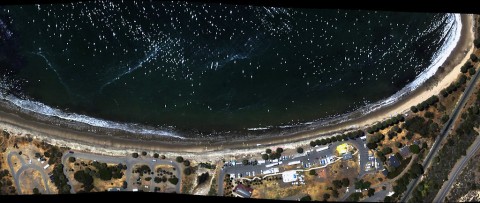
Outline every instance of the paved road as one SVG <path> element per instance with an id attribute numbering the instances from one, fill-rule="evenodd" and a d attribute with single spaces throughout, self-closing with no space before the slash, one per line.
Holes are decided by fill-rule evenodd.
<path id="1" fill-rule="evenodd" d="M 138 164 L 144 164 L 149 166 L 153 172 L 157 165 L 171 165 L 176 168 L 175 172 L 176 176 L 179 180 L 176 186 L 176 193 L 180 193 L 181 185 L 181 173 L 182 169 L 177 162 L 168 160 L 156 159 L 148 157 L 139 156 L 138 158 L 134 158 L 129 156 L 119 157 L 102 155 L 94 154 L 79 152 L 75 152 L 72 154 L 67 152 L 63 155 L 62 159 L 62 163 L 66 166 L 69 157 L 81 158 L 82 159 L 95 160 L 99 162 L 108 163 L 121 163 L 127 166 L 126 174 L 127 188 L 125 191 L 130 191 L 134 188 L 130 182 L 131 175 L 133 167 Z M 154 186 L 153 175 L 151 175 L 152 178 L 149 188 L 152 193 L 154 190 Z M 72 186 L 72 193 L 74 192 Z M 151 161 L 155 159 L 157 161 Z"/>
<path id="2" fill-rule="evenodd" d="M 386 190 L 380 190 L 382 191 L 375 192 L 375 194 L 371 197 L 365 198 L 367 199 L 362 200 L 362 202 L 383 202 L 383 201 L 385 197 L 388 193 L 390 191 Z"/>
<path id="3" fill-rule="evenodd" d="M 457 177 L 468 162 L 476 153 L 480 148 L 480 136 L 477 136 L 475 142 L 471 145 L 467 151 L 467 155 L 458 160 L 448 177 L 448 181 L 444 183 L 442 187 L 437 194 L 433 201 L 434 202 L 444 202 L 445 197 L 449 192 L 451 190 L 452 186 L 455 181 Z"/>
<path id="4" fill-rule="evenodd" d="M 28 169 L 31 169 L 39 171 L 42 176 L 43 181 L 45 188 L 46 194 L 50 194 L 50 191 L 48 185 L 48 180 L 49 180 L 45 173 L 45 169 L 42 167 L 38 165 L 33 163 L 33 162 L 37 162 L 36 160 L 32 160 L 32 164 L 27 164 L 23 158 L 23 157 L 18 154 L 20 152 L 17 150 L 13 150 L 15 151 L 10 151 L 8 155 L 7 161 L 15 183 L 17 192 L 18 194 L 22 194 L 21 190 L 21 186 L 19 182 L 21 174 Z M 22 165 L 18 171 L 15 171 L 11 159 L 15 155 L 20 161 Z"/>
<path id="5" fill-rule="evenodd" d="M 465 90 L 457 104 L 454 109 L 452 114 L 451 114 L 450 118 L 442 129 L 440 134 L 436 138 L 434 143 L 422 164 L 426 172 L 430 165 L 431 165 L 431 161 L 439 151 L 441 144 L 451 130 L 453 129 L 454 125 L 453 125 L 460 115 L 460 113 L 464 107 L 465 107 L 466 103 L 473 93 L 473 90 L 478 81 L 479 77 L 479 71 L 477 71 L 472 79 L 468 83 Z M 412 191 L 420 181 L 423 176 L 422 176 L 410 182 L 408 186 L 406 191 L 402 197 L 400 202 L 406 202 L 410 196 Z"/>
<path id="6" fill-rule="evenodd" d="M 301 165 L 299 165 L 299 170 L 307 169 L 312 167 L 305 167 L 305 164 L 320 164 L 320 161 L 326 156 L 333 155 L 332 150 L 336 148 L 339 145 L 346 142 L 353 145 L 357 149 L 360 156 L 359 163 L 361 169 L 359 175 L 363 176 L 364 175 L 376 171 L 365 171 L 365 165 L 368 161 L 368 150 L 365 146 L 365 141 L 358 138 L 354 140 L 343 141 L 337 142 L 330 144 L 329 150 L 325 150 L 318 152 L 314 150 L 320 147 L 316 147 L 308 152 L 305 152 L 305 156 L 293 158 L 288 158 L 282 161 L 282 165 L 288 164 L 289 162 L 296 161 L 301 161 Z M 223 196 L 224 194 L 223 182 L 226 174 L 234 174 L 238 179 L 238 174 L 242 174 L 242 177 L 245 177 L 247 172 L 249 172 L 251 177 L 254 171 L 256 176 L 260 175 L 263 172 L 269 169 L 278 167 L 279 166 L 266 167 L 266 165 L 270 164 L 268 160 L 266 164 L 250 165 L 244 166 L 240 164 L 235 166 L 226 166 L 221 169 L 217 182 L 218 188 L 217 196 Z"/>

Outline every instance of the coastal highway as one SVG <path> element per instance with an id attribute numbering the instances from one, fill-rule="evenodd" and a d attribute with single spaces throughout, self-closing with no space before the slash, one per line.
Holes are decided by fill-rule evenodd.
<path id="1" fill-rule="evenodd" d="M 73 157 L 82 159 L 93 160 L 104 163 L 117 163 L 115 164 L 121 163 L 126 165 L 127 167 L 125 174 L 128 187 L 125 191 L 132 191 L 133 188 L 130 182 L 132 170 L 135 165 L 144 164 L 149 166 L 153 172 L 157 165 L 171 165 L 176 168 L 175 174 L 179 181 L 175 187 L 176 193 L 180 193 L 181 179 L 181 173 L 182 169 L 177 162 L 169 160 L 156 159 L 152 157 L 148 157 L 139 156 L 138 158 L 134 158 L 130 156 L 120 157 L 101 155 L 88 153 L 78 152 L 70 153 L 66 152 L 62 157 L 62 163 L 67 166 L 69 157 Z M 154 187 L 152 187 L 155 181 L 150 181 L 150 185 L 149 188 L 152 193 L 154 191 Z M 66 173 L 67 167 L 64 167 L 64 173 Z M 73 186 L 71 192 L 73 195 Z M 151 161 L 155 159 L 157 161 Z M 154 178 L 152 174 L 152 180 Z"/>
<path id="2" fill-rule="evenodd" d="M 454 122 L 458 119 L 463 108 L 465 107 L 466 103 L 473 93 L 473 90 L 478 81 L 479 77 L 479 71 L 477 71 L 472 79 L 468 83 L 465 90 L 457 104 L 454 109 L 450 117 L 450 118 L 442 129 L 440 133 L 436 138 L 434 143 L 431 147 L 431 149 L 427 155 L 423 163 L 424 171 L 427 171 L 430 165 L 433 158 L 438 152 L 442 143 L 454 126 L 453 127 Z M 407 189 L 402 197 L 400 202 L 405 202 L 409 198 L 412 191 L 420 181 L 423 176 L 421 176 L 412 181 L 407 187 Z M 476 69 L 478 70 L 478 64 Z"/>
<path id="3" fill-rule="evenodd" d="M 21 174 L 28 169 L 31 169 L 39 171 L 42 176 L 43 181 L 45 188 L 45 190 L 46 194 L 50 194 L 50 191 L 48 185 L 48 178 L 45 173 L 45 169 L 42 167 L 38 165 L 33 163 L 31 164 L 27 164 L 23 158 L 19 155 L 19 151 L 15 150 L 16 151 L 9 151 L 7 161 L 15 183 L 16 189 L 18 194 L 22 194 L 20 182 L 19 182 Z M 20 161 L 22 165 L 19 169 L 19 170 L 15 172 L 14 169 L 11 159 L 15 155 Z M 42 191 L 42 188 L 37 188 L 41 191 Z M 35 162 L 37 162 L 36 159 Z"/>
<path id="4" fill-rule="evenodd" d="M 480 136 L 477 136 L 476 140 L 474 142 L 469 148 L 467 151 L 466 156 L 464 156 L 459 160 L 450 173 L 448 177 L 448 181 L 444 183 L 442 187 L 437 194 L 433 201 L 434 202 L 444 202 L 445 197 L 452 188 L 452 186 L 455 181 L 457 177 L 468 162 L 476 153 L 480 148 Z"/>

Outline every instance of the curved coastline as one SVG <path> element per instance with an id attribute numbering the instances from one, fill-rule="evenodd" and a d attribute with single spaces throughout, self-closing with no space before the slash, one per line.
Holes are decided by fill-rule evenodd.
<path id="1" fill-rule="evenodd" d="M 315 123 L 299 128 L 287 128 L 273 131 L 261 136 L 254 133 L 238 135 L 239 139 L 234 139 L 223 137 L 217 137 L 213 140 L 206 137 L 196 139 L 176 137 L 156 137 L 150 133 L 140 133 L 126 128 L 125 132 L 100 127 L 96 127 L 83 123 L 69 121 L 61 118 L 55 118 L 29 113 L 8 101 L 2 101 L 0 105 L 0 122 L 6 124 L 6 128 L 12 128 L 27 134 L 40 134 L 39 136 L 56 140 L 62 140 L 67 144 L 73 145 L 77 143 L 88 146 L 96 146 L 103 148 L 123 150 L 132 149 L 186 153 L 200 153 L 249 148 L 263 148 L 256 145 L 285 145 L 295 143 L 305 143 L 322 136 L 332 135 L 339 132 L 363 127 L 394 115 L 408 111 L 410 106 L 418 103 L 435 94 L 455 80 L 461 66 L 468 58 L 467 52 L 471 52 L 473 48 L 472 15 L 461 15 L 461 34 L 460 38 L 448 57 L 445 58 L 442 66 L 446 69 L 442 72 L 435 70 L 436 74 L 420 86 L 404 97 L 398 97 L 398 100 L 380 108 L 371 110 L 365 114 L 354 112 L 345 116 L 352 118 L 348 120 L 342 119 L 331 119 L 328 126 L 323 123 Z M 437 80 L 437 85 L 433 84 Z"/>

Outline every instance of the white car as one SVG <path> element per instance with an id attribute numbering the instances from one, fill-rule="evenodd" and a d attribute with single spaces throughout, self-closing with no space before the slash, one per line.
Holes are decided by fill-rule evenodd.
<path id="1" fill-rule="evenodd" d="M 153 158 L 152 162 L 156 162 L 158 160 L 154 159 Z"/>
<path id="2" fill-rule="evenodd" d="M 251 176 L 255 176 L 255 171 L 252 171 L 252 173 L 253 175 Z"/>

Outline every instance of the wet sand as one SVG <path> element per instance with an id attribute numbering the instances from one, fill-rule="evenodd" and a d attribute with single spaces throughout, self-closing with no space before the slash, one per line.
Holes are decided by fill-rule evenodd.
<path id="1" fill-rule="evenodd" d="M 307 126 L 302 129 L 287 129 L 259 136 L 255 133 L 240 134 L 234 137 L 226 136 L 179 139 L 175 138 L 140 135 L 110 129 L 94 127 L 84 124 L 67 121 L 57 118 L 47 117 L 24 111 L 6 101 L 0 101 L 0 128 L 10 130 L 15 134 L 30 134 L 53 144 L 69 147 L 73 149 L 89 151 L 96 153 L 115 155 L 123 155 L 140 151 L 154 151 L 172 155 L 195 156 L 200 155 L 206 160 L 220 156 L 244 154 L 263 151 L 266 146 L 281 146 L 285 148 L 290 148 L 307 144 L 312 140 L 334 135 L 350 130 L 362 129 L 370 125 L 401 113 L 407 113 L 412 105 L 416 105 L 433 95 L 438 95 L 441 90 L 455 81 L 460 73 L 460 67 L 469 59 L 469 55 L 473 52 L 473 40 L 474 34 L 472 30 L 474 21 L 472 15 L 461 15 L 462 27 L 460 40 L 448 58 L 443 65 L 443 71 L 440 70 L 420 87 L 395 103 L 365 115 L 360 115 L 354 111 L 351 115 L 351 120 L 326 126 L 314 125 Z"/>

